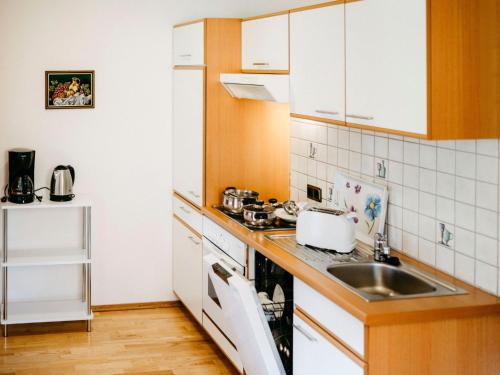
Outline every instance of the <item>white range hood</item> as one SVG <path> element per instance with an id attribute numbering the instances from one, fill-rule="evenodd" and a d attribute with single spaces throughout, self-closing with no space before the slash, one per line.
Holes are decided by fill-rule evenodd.
<path id="1" fill-rule="evenodd" d="M 283 103 L 288 103 L 289 99 L 289 75 L 277 74 L 221 74 L 220 79 L 221 83 L 232 97 L 239 99 L 248 99 L 268 101 Z"/>

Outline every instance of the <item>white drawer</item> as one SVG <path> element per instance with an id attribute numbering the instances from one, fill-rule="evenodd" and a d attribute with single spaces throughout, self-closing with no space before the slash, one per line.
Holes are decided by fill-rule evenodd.
<path id="1" fill-rule="evenodd" d="M 191 206 L 180 199 L 174 196 L 173 199 L 173 210 L 174 214 L 184 221 L 187 224 L 197 232 L 200 234 L 202 233 L 202 214 Z"/>
<path id="2" fill-rule="evenodd" d="M 247 254 L 246 249 L 247 247 L 245 243 L 206 217 L 203 217 L 203 236 L 210 240 L 213 243 L 220 249 L 245 268 L 246 266 Z"/>
<path id="3" fill-rule="evenodd" d="M 243 366 L 238 353 L 234 347 L 227 339 L 217 327 L 210 319 L 206 314 L 203 314 L 203 326 L 207 332 L 215 342 L 228 358 L 241 373 L 243 373 Z"/>
<path id="4" fill-rule="evenodd" d="M 329 331 L 355 351 L 364 358 L 364 324 L 359 320 L 313 289 L 297 278 L 294 278 L 294 301 L 296 305 L 327 330 Z"/>

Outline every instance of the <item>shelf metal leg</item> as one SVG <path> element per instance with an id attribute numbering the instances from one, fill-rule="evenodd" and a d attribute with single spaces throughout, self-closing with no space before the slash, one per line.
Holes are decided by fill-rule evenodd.
<path id="1" fill-rule="evenodd" d="M 2 297 L 3 316 L 4 323 L 7 319 L 8 315 L 8 294 L 7 296 L 8 288 L 8 284 L 7 268 L 5 265 L 2 269 L 2 278 L 3 276 L 2 285 Z M 8 258 L 8 211 L 3 209 L 3 262 L 7 264 Z M 6 338 L 7 332 L 7 324 L 5 324 L 4 329 L 4 335 Z"/>
<path id="2" fill-rule="evenodd" d="M 8 325 L 6 324 L 4 324 L 3 336 L 6 337 L 8 336 Z"/>
<path id="3" fill-rule="evenodd" d="M 91 332 L 91 320 L 89 320 L 91 319 L 87 320 L 87 332 Z"/>
<path id="4" fill-rule="evenodd" d="M 88 228 L 87 207 L 83 207 L 82 210 L 83 216 L 82 220 L 83 224 L 82 233 L 82 246 L 88 257 Z M 84 263 L 82 266 L 82 302 L 85 302 L 87 297 L 86 294 L 86 288 L 87 284 L 86 277 L 86 268 Z"/>
<path id="5" fill-rule="evenodd" d="M 86 207 L 86 225 L 87 235 L 86 239 L 87 255 L 90 262 L 91 259 L 91 207 Z M 87 294 L 86 292 L 87 304 L 88 314 L 90 315 L 92 313 L 91 308 L 91 294 L 92 296 L 91 289 L 91 262 L 87 266 Z"/>

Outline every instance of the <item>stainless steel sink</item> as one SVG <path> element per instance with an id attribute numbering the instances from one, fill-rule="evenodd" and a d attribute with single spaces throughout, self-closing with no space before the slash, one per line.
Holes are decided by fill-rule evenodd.
<path id="1" fill-rule="evenodd" d="M 342 285 L 367 301 L 381 301 L 385 300 L 440 296 L 462 294 L 467 294 L 465 290 L 445 282 L 404 263 L 394 266 L 383 263 L 375 262 L 371 254 L 363 249 L 359 248 L 349 255 L 341 255 L 325 251 L 311 249 L 297 244 L 294 235 L 267 235 L 268 239 L 274 242 L 282 248 Z"/>
<path id="2" fill-rule="evenodd" d="M 421 278 L 413 275 L 409 272 L 396 267 L 380 263 L 365 263 L 363 264 L 348 264 L 330 267 L 326 270 L 336 278 L 365 294 L 386 297 L 423 294 L 435 292 L 437 288 L 429 282 L 425 281 Z"/>
<path id="3" fill-rule="evenodd" d="M 366 263 L 344 264 L 333 265 L 326 268 L 327 272 L 335 279 L 368 301 L 394 299 L 451 295 L 466 293 L 463 289 L 453 286 L 406 265 L 404 263 L 398 266 L 394 266 L 383 263 L 373 262 Z"/>

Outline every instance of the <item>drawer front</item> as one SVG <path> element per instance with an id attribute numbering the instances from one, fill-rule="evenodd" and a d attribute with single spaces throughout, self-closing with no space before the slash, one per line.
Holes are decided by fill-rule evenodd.
<path id="1" fill-rule="evenodd" d="M 191 206 L 180 199 L 174 196 L 173 199 L 173 210 L 174 214 L 184 221 L 187 224 L 197 232 L 200 234 L 202 233 L 202 214 Z"/>
<path id="2" fill-rule="evenodd" d="M 246 268 L 247 253 L 246 248 L 246 244 L 209 219 L 205 217 L 203 219 L 203 236 L 207 238 L 219 248 L 242 266 Z"/>
<path id="3" fill-rule="evenodd" d="M 241 373 L 243 372 L 243 366 L 238 353 L 234 347 L 229 341 L 222 333 L 206 314 L 203 314 L 203 326 L 207 332 L 215 342 L 228 358 Z"/>
<path id="4" fill-rule="evenodd" d="M 296 305 L 322 326 L 342 341 L 362 357 L 364 357 L 364 324 L 359 320 L 313 289 L 297 278 L 294 278 L 294 300 Z"/>
<path id="5" fill-rule="evenodd" d="M 324 374 L 353 375 L 364 375 L 364 368 L 360 366 L 340 349 L 331 343 L 321 334 L 310 325 L 298 316 L 294 315 L 294 322 L 293 343 L 294 347 L 293 354 L 293 370 L 295 375 Z"/>

